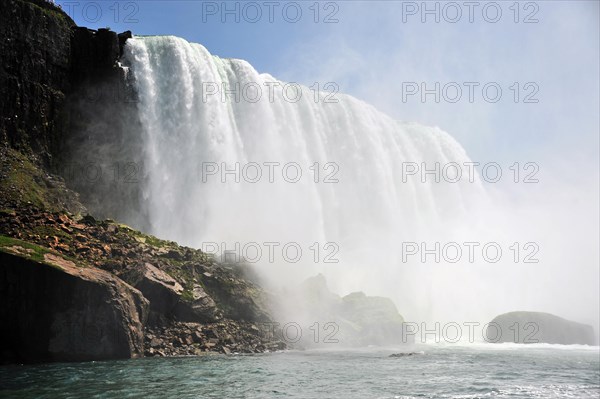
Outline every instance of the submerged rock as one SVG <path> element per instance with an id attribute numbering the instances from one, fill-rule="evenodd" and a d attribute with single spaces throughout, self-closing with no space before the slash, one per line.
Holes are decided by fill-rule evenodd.
<path id="1" fill-rule="evenodd" d="M 131 358 L 143 355 L 143 332 L 148 302 L 137 290 L 105 271 L 92 267 L 81 267 L 57 254 L 29 244 L 17 244 L 2 247 L 0 251 L 0 351 L 3 362 L 76 361 Z"/>
<path id="2" fill-rule="evenodd" d="M 559 344 L 568 345 L 572 344 L 595 345 L 596 341 L 593 329 L 591 326 L 565 319 L 549 313 L 537 312 L 517 311 L 503 314 L 494 318 L 487 328 L 485 335 L 486 341 L 494 343 L 503 342 L 526 343 L 538 343 Z"/>

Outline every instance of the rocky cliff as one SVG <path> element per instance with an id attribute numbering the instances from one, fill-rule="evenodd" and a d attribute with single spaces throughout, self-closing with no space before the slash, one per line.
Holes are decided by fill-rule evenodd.
<path id="1" fill-rule="evenodd" d="M 236 266 L 222 264 L 200 250 L 178 246 L 175 242 L 161 240 L 110 220 L 98 221 L 89 216 L 75 216 L 62 212 L 39 211 L 32 208 L 0 209 L 0 240 L 12 255 L 0 259 L 0 320 L 4 326 L 20 326 L 18 330 L 4 329 L 0 341 L 11 347 L 16 342 L 42 342 L 41 346 L 33 346 L 27 354 L 7 355 L 2 359 L 49 360 L 96 359 L 123 357 L 127 352 L 122 349 L 100 355 L 82 351 L 91 342 L 84 333 L 74 335 L 62 352 L 47 353 L 48 333 L 43 333 L 43 339 L 38 336 L 39 331 L 50 331 L 58 326 L 55 315 L 79 314 L 81 318 L 91 317 L 100 311 L 94 304 L 104 303 L 106 313 L 115 306 L 125 308 L 113 300 L 126 291 L 141 297 L 140 303 L 147 303 L 136 317 L 130 305 L 131 316 L 107 318 L 102 331 L 109 331 L 110 321 L 114 322 L 113 330 L 129 324 L 131 329 L 144 331 L 145 348 L 138 342 L 129 355 L 192 355 L 205 352 L 246 353 L 283 349 L 286 345 L 273 332 L 265 291 L 243 277 L 243 270 L 236 270 Z M 35 268 L 28 259 L 28 250 L 11 251 L 15 239 L 27 248 L 35 248 L 34 253 L 49 253 L 67 260 L 69 276 L 60 276 L 52 269 Z M 129 288 L 102 293 L 87 281 L 91 272 L 114 285 Z M 11 283 L 19 272 L 22 283 Z M 74 327 L 86 332 L 98 330 Z M 14 304 L 26 303 L 26 308 Z M 41 262 L 47 259 L 36 255 Z"/>
<path id="2" fill-rule="evenodd" d="M 148 303 L 141 293 L 108 272 L 66 258 L 57 252 L 24 242 L 4 237 L 0 239 L 0 304 L 0 351 L 3 361 L 17 362 L 66 360 L 74 361 L 110 359 L 137 357 L 143 355 L 144 332 Z"/>
<path id="3" fill-rule="evenodd" d="M 77 26 L 60 8 L 45 0 L 7 0 L 0 3 L 0 102 L 0 145 L 25 155 L 36 166 L 56 176 L 59 183 L 64 179 L 69 187 L 78 193 L 92 212 L 102 209 L 103 215 L 121 219 L 120 210 L 139 199 L 138 184 L 125 184 L 115 187 L 115 181 L 107 171 L 111 168 L 140 168 L 139 150 L 132 145 L 123 145 L 124 139 L 136 143 L 136 97 L 118 61 L 127 38 L 132 36 L 129 31 L 120 35 L 107 29 L 93 30 Z M 100 206 L 110 194 L 112 207 Z M 99 169 L 106 173 L 99 176 L 93 172 Z"/>
<path id="4" fill-rule="evenodd" d="M 118 62 L 129 33 L 119 35 L 107 29 L 95 31 L 78 26 L 59 8 L 44 0 L 4 0 L 0 4 L 0 145 L 0 262 L 0 362 L 51 361 L 109 359 L 147 355 L 189 355 L 207 352 L 260 352 L 285 348 L 285 344 L 275 337 L 269 324 L 271 319 L 264 290 L 245 278 L 240 266 L 223 265 L 202 252 L 149 236 L 112 220 L 96 221 L 88 212 L 122 220 L 121 210 L 124 202 L 138 203 L 138 185 L 114 180 L 108 174 L 91 180 L 85 172 L 89 166 L 107 171 L 111 167 L 139 166 L 139 152 L 131 145 L 122 145 L 124 140 L 135 140 L 136 93 L 131 92 L 126 72 Z M 99 207 L 109 195 L 114 208 Z M 137 225 L 143 225 L 143 211 Z"/>
<path id="5" fill-rule="evenodd" d="M 66 101 L 66 94 L 71 88 L 71 38 L 74 22 L 58 8 L 43 0 L 32 1 L 12 0 L 0 1 L 0 57 L 1 61 L 0 66 L 0 138 L 3 144 L 24 152 L 36 154 L 46 166 L 51 164 L 63 137 L 65 122 L 64 108 Z"/>

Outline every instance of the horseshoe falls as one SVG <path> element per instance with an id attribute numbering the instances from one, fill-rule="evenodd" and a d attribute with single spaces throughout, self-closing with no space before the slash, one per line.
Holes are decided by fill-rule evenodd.
<path id="1" fill-rule="evenodd" d="M 400 305 L 432 304 L 429 289 L 437 287 L 425 268 L 401 264 L 401 242 L 448 238 L 466 229 L 476 208 L 487 201 L 487 194 L 476 175 L 472 183 L 464 179 L 454 184 L 437 184 L 431 179 L 423 183 L 417 176 L 407 176 L 407 166 L 457 163 L 461 165 L 470 161 L 464 149 L 448 134 L 438 128 L 396 121 L 367 104 L 348 95 L 316 91 L 307 87 L 280 82 L 270 75 L 258 73 L 247 61 L 214 57 L 203 46 L 175 37 L 136 37 L 127 41 L 123 62 L 133 79 L 139 97 L 138 108 L 142 132 L 140 136 L 144 179 L 142 207 L 152 234 L 198 248 L 218 248 L 217 252 L 238 251 L 246 258 L 260 259 L 255 264 L 272 281 L 297 281 L 320 272 L 326 275 L 330 286 L 340 291 L 362 290 L 391 296 Z M 449 278 L 462 275 L 459 268 L 439 272 Z M 281 249 L 293 242 L 294 253 L 286 257 Z M 268 259 L 268 247 L 263 243 L 272 243 L 273 257 Z M 465 271 L 465 281 L 473 278 Z"/>

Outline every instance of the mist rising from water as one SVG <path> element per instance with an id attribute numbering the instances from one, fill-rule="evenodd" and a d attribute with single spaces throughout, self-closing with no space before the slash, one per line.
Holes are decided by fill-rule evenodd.
<path id="1" fill-rule="evenodd" d="M 220 251 L 256 242 L 263 252 L 256 266 L 266 280 L 274 285 L 293 285 L 318 272 L 325 274 L 333 291 L 343 294 L 359 290 L 392 298 L 407 320 L 466 321 L 488 322 L 496 314 L 511 310 L 558 310 L 584 306 L 588 299 L 573 299 L 572 305 L 552 308 L 547 300 L 552 294 L 539 292 L 544 287 L 560 285 L 560 262 L 550 258 L 551 269 L 534 264 L 515 263 L 507 251 L 498 263 L 474 262 L 421 262 L 419 255 L 402 260 L 402 243 L 469 242 L 499 242 L 505 252 L 516 240 L 523 244 L 539 234 L 545 214 L 525 225 L 519 224 L 519 211 L 507 200 L 490 197 L 476 173 L 473 181 L 439 184 L 402 173 L 408 162 L 427 165 L 471 162 L 463 148 L 448 134 L 437 128 L 395 121 L 364 102 L 336 93 L 337 103 L 327 103 L 328 95 L 303 87 L 299 102 L 289 101 L 293 90 L 281 91 L 284 84 L 265 74 L 258 74 L 247 62 L 214 57 L 203 47 L 175 37 L 143 37 L 127 41 L 124 62 L 135 76 L 143 131 L 144 204 L 152 234 L 204 249 L 218 242 Z M 259 87 L 262 95 L 257 102 L 235 99 L 235 95 L 223 95 L 224 88 L 230 88 Z M 280 249 L 287 243 L 297 243 L 304 253 L 296 263 L 284 260 Z M 252 162 L 261 166 L 262 177 L 258 183 L 247 182 L 240 169 Z M 282 166 L 293 162 L 298 165 L 303 176 L 295 183 L 284 180 Z M 548 231 L 543 237 L 550 249 L 556 242 L 556 232 Z M 266 243 L 277 243 L 273 262 L 268 259 Z M 270 183 L 265 163 L 279 163 Z M 223 167 L 232 168 L 239 162 L 240 171 L 222 175 Z M 338 263 L 326 263 L 324 257 L 333 252 Z M 314 162 L 318 162 L 319 182 L 315 184 Z M 319 260 L 315 262 L 314 242 L 319 247 Z M 296 177 L 296 167 L 285 176 Z M 234 182 L 236 173 L 242 177 L 239 183 Z M 324 182 L 328 176 L 339 182 Z M 551 250 L 541 260 L 549 261 Z M 251 89 L 246 95 L 257 98 Z"/>

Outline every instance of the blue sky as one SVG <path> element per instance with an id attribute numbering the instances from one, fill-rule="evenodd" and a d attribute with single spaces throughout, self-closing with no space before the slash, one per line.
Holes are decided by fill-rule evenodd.
<path id="1" fill-rule="evenodd" d="M 257 2 L 174 0 L 116 1 L 58 0 L 79 25 L 95 28 L 108 26 L 117 31 L 131 30 L 138 35 L 174 35 L 202 44 L 217 56 L 247 59 L 259 72 L 267 72 L 281 79 L 310 85 L 314 82 L 336 82 L 341 90 L 368 102 L 396 118 L 438 126 L 449 132 L 463 144 L 472 158 L 479 160 L 532 161 L 561 158 L 567 164 L 584 163 L 597 169 L 599 125 L 598 115 L 599 67 L 599 10 L 597 1 L 556 1 L 520 2 L 516 8 L 513 1 L 481 2 L 472 10 L 458 3 L 459 9 L 444 2 L 427 2 L 427 9 L 439 8 L 439 23 L 433 14 L 426 14 L 422 2 L 390 1 L 339 1 Z M 407 81 L 430 87 L 451 83 L 466 89 L 464 82 L 479 82 L 473 103 L 466 100 L 466 91 L 456 104 L 443 99 L 437 104 L 431 95 L 423 103 L 417 95 L 401 99 Z M 480 88 L 491 81 L 503 89 L 502 99 L 496 103 L 485 101 Z M 536 103 L 523 103 L 526 94 L 531 94 Z M 518 104 L 511 100 L 517 88 L 520 96 Z M 496 19 L 498 7 L 502 14 Z"/>
<path id="2" fill-rule="evenodd" d="M 308 10 L 314 2 L 299 2 L 302 15 L 296 23 L 287 22 L 295 19 L 295 8 L 288 6 L 284 15 L 285 1 L 276 6 L 264 5 L 270 2 L 256 2 L 260 7 L 261 16 L 257 19 L 256 7 L 244 8 L 244 2 L 230 1 L 214 1 L 176 0 L 172 1 L 158 0 L 127 1 L 101 0 L 59 0 L 64 9 L 70 8 L 70 14 L 78 25 L 94 28 L 110 27 L 116 31 L 130 30 L 139 35 L 175 35 L 203 45 L 214 54 L 224 57 L 247 59 L 259 71 L 271 71 L 286 63 L 281 57 L 289 47 L 334 29 L 337 24 L 314 23 L 314 10 Z M 322 10 L 319 19 L 324 19 L 332 10 Z M 227 15 L 227 9 L 234 10 L 237 6 L 239 12 Z M 342 8 L 335 13 L 339 15 L 343 13 L 343 4 L 338 3 Z M 269 9 L 273 10 L 273 18 L 269 14 Z"/>

